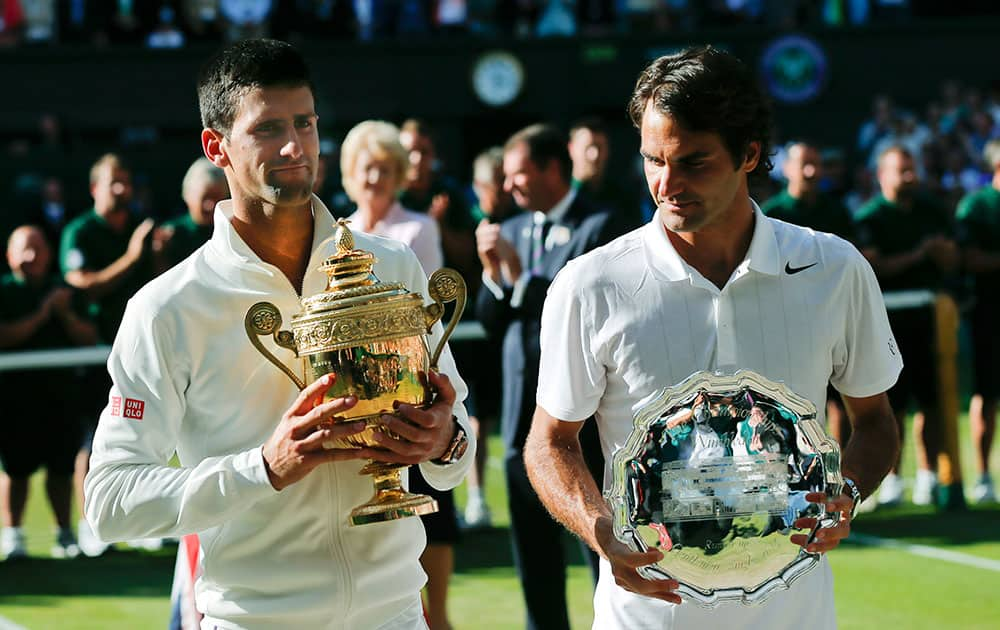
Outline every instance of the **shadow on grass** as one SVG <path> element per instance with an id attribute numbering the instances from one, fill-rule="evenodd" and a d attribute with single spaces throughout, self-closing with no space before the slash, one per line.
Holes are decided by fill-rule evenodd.
<path id="1" fill-rule="evenodd" d="M 906 505 L 893 508 L 882 508 L 875 512 L 863 515 L 851 526 L 858 532 L 882 537 L 948 545 L 963 545 L 996 541 L 1000 525 L 1000 505 L 970 508 L 964 511 L 940 512 L 931 507 L 919 507 Z"/>
<path id="2" fill-rule="evenodd" d="M 13 598 L 42 595 L 52 598 L 66 596 L 169 597 L 174 569 L 176 548 L 168 547 L 159 552 L 121 551 L 112 550 L 98 558 L 79 557 L 71 560 L 60 560 L 33 557 L 0 563 L 0 603 Z M 44 599 L 31 598 L 31 605 L 45 605 Z M 18 601 L 22 605 L 28 602 Z"/>
<path id="3" fill-rule="evenodd" d="M 455 549 L 455 573 L 471 572 L 482 569 L 513 567 L 513 560 L 509 527 L 495 527 L 488 529 L 463 533 L 461 540 Z M 579 543 L 576 538 L 566 532 L 562 540 L 563 553 L 569 565 L 585 565 Z"/>

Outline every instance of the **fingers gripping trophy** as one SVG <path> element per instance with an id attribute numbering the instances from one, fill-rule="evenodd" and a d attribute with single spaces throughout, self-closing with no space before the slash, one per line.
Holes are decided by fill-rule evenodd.
<path id="1" fill-rule="evenodd" d="M 435 271 L 428 280 L 428 293 L 433 302 L 425 307 L 422 295 L 409 291 L 403 283 L 383 283 L 372 273 L 376 259 L 371 252 L 355 249 L 354 237 L 342 218 L 334 237 L 338 251 L 319 266 L 329 277 L 325 291 L 301 299 L 303 310 L 291 317 L 290 331 L 281 329 L 282 317 L 276 305 L 262 301 L 249 308 L 245 320 L 246 333 L 254 347 L 293 381 L 300 390 L 330 373 L 336 377 L 324 400 L 352 396 L 359 402 L 334 422 L 366 421 L 365 431 L 322 444 L 326 448 L 379 448 L 373 434 L 381 428 L 381 415 L 391 414 L 398 403 L 429 407 L 435 394 L 428 382 L 427 370 L 437 371 L 439 358 L 464 309 L 467 295 L 466 285 L 458 272 L 445 268 Z M 437 512 L 437 501 L 426 495 L 409 493 L 402 487 L 400 471 L 409 464 L 370 461 L 360 472 L 374 478 L 375 494 L 370 501 L 353 509 L 349 518 L 353 526 Z M 278 346 L 293 351 L 303 362 L 305 382 L 261 343 L 260 336 L 272 336 Z M 455 310 L 436 348 L 430 353 L 427 337 L 433 325 L 443 317 L 446 303 L 455 301 Z"/>

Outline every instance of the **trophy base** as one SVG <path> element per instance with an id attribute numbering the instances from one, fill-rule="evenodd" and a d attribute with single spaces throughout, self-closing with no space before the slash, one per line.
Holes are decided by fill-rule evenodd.
<path id="1" fill-rule="evenodd" d="M 439 509 L 436 500 L 427 495 L 409 493 L 401 487 L 400 470 L 407 466 L 371 462 L 361 470 L 361 474 L 371 474 L 375 479 L 375 495 L 371 500 L 355 508 L 350 515 L 350 524 L 354 526 L 383 522 L 434 513 Z"/>

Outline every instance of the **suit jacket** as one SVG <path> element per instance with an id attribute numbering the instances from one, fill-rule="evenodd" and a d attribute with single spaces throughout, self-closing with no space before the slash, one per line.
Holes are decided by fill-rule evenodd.
<path id="1" fill-rule="evenodd" d="M 550 284 L 559 270 L 570 260 L 609 241 L 618 235 L 611 213 L 597 209 L 579 193 L 561 220 L 550 227 L 548 240 L 552 243 L 540 260 L 542 270 L 528 279 L 520 305 L 511 305 L 513 289 L 506 286 L 501 300 L 485 287 L 478 292 L 476 310 L 477 316 L 492 341 L 502 341 L 502 382 L 501 433 L 508 451 L 522 449 L 528 433 L 535 406 L 540 351 L 539 338 L 542 308 Z M 533 220 L 533 213 L 527 212 L 508 219 L 501 224 L 501 233 L 518 251 L 526 275 L 530 266 Z"/>

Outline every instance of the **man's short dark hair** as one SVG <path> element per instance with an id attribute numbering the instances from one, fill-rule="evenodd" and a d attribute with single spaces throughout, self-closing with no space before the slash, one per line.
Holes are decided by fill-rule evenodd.
<path id="1" fill-rule="evenodd" d="M 287 43 L 269 39 L 239 41 L 221 50 L 203 66 L 198 83 L 198 99 L 203 127 L 217 130 L 228 136 L 235 120 L 240 99 L 251 89 L 280 86 L 293 88 L 305 86 L 313 89 L 306 63 L 300 53 Z"/>
<path id="2" fill-rule="evenodd" d="M 568 151 L 565 134 L 554 126 L 546 124 L 535 124 L 518 131 L 508 139 L 504 146 L 504 153 L 510 151 L 523 144 L 527 147 L 530 159 L 541 169 L 546 168 L 551 160 L 557 160 L 560 172 L 566 182 L 570 181 L 572 170 L 572 162 Z"/>
<path id="3" fill-rule="evenodd" d="M 601 118 L 594 116 L 591 116 L 579 119 L 570 127 L 569 135 L 571 139 L 577 131 L 585 129 L 594 134 L 599 134 L 608 135 L 607 126 Z"/>
<path id="4" fill-rule="evenodd" d="M 640 129 L 644 111 L 650 101 L 658 112 L 672 116 L 688 131 L 718 133 L 737 167 L 744 162 L 750 142 L 759 142 L 761 149 L 760 159 L 752 174 L 762 175 L 771 169 L 771 107 L 750 69 L 735 56 L 709 46 L 686 49 L 678 53 L 658 58 L 643 70 L 638 79 L 628 106 L 629 116 L 636 127 Z"/>

